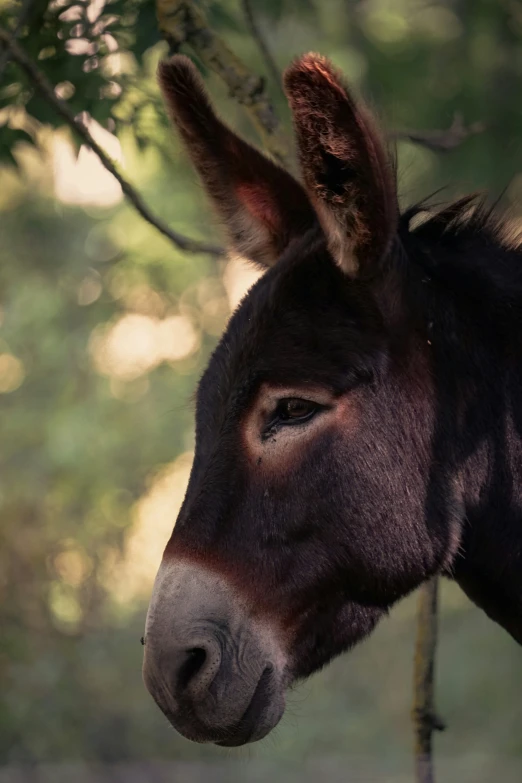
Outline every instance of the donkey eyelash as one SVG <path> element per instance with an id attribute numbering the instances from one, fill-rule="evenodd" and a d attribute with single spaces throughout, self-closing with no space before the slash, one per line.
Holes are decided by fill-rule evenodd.
<path id="1" fill-rule="evenodd" d="M 277 428 L 281 426 L 295 426 L 303 424 L 311 420 L 317 413 L 329 407 L 308 399 L 293 397 L 279 399 L 277 404 L 264 430 L 263 437 L 269 436 Z M 303 409 L 303 413 L 299 415 L 299 405 Z"/>

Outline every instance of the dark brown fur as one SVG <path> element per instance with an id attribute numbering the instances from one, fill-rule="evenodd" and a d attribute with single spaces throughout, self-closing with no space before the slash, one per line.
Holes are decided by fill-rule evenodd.
<path id="1" fill-rule="evenodd" d="M 393 169 L 371 121 L 353 101 L 335 70 L 322 58 L 310 54 L 293 64 L 284 81 L 292 108 L 305 188 L 239 139 L 216 118 L 191 64 L 179 57 L 161 67 L 161 82 L 175 121 L 215 205 L 228 226 L 234 246 L 254 260 L 271 266 L 237 309 L 200 382 L 197 399 L 195 460 L 187 493 L 163 562 L 172 567 L 187 563 L 224 581 L 249 633 L 262 621 L 276 633 L 287 663 L 283 665 L 270 658 L 262 633 L 250 653 L 256 672 L 241 693 L 249 705 L 246 724 L 228 724 L 226 715 L 206 719 L 206 703 L 239 677 L 231 657 L 222 660 L 213 682 L 202 695 L 203 661 L 212 659 L 206 646 L 189 679 L 176 680 L 163 647 L 166 612 L 176 654 L 195 644 L 190 633 L 178 631 L 177 609 L 156 597 L 148 634 L 150 683 L 166 677 L 165 687 L 150 686 L 155 698 L 180 730 L 193 737 L 238 744 L 262 736 L 280 717 L 280 693 L 298 677 L 305 677 L 366 636 L 394 603 L 436 573 L 455 579 L 477 604 L 522 644 L 522 251 L 501 239 L 502 225 L 470 198 L 423 217 L 421 206 L 398 218 Z M 309 419 L 289 422 L 285 416 L 288 393 L 316 405 Z M 241 632 L 231 632 L 233 615 L 220 621 L 230 649 L 241 649 Z M 192 620 L 199 622 L 211 612 L 212 596 L 207 593 Z M 199 682 L 198 698 L 185 696 Z M 283 399 L 269 409 L 278 388 Z"/>

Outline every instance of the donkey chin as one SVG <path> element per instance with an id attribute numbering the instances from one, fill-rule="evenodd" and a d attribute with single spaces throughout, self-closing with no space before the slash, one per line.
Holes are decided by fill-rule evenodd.
<path id="1" fill-rule="evenodd" d="M 152 599 L 147 613 L 143 675 L 145 685 L 161 710 L 179 733 L 192 741 L 213 743 L 224 746 L 237 746 L 262 739 L 279 723 L 285 709 L 286 661 L 282 648 L 269 625 L 253 619 L 234 590 L 216 575 L 193 564 L 163 561 L 157 576 Z"/>

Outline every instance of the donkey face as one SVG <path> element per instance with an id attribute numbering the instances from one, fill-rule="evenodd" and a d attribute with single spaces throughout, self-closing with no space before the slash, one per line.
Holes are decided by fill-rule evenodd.
<path id="1" fill-rule="evenodd" d="M 405 322 L 395 267 L 398 261 L 395 236 L 397 212 L 393 173 L 371 121 L 353 102 L 337 74 L 325 59 L 310 55 L 295 63 L 286 74 L 285 86 L 293 112 L 305 188 L 230 131 L 216 118 L 190 61 L 178 56 L 160 67 L 160 80 L 174 119 L 206 187 L 229 232 L 233 249 L 268 269 L 236 311 L 201 380 L 197 398 L 195 460 L 186 497 L 159 571 L 147 618 L 144 677 L 151 694 L 176 728 L 188 738 L 233 746 L 262 738 L 283 714 L 285 689 L 367 635 L 391 604 L 437 570 L 449 553 L 451 534 L 439 527 L 436 536 L 424 522 L 432 417 L 429 391 L 418 379 L 422 353 L 413 339 L 404 340 Z"/>

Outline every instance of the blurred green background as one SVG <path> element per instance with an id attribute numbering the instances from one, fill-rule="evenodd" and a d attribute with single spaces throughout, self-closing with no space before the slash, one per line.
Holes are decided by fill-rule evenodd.
<path id="1" fill-rule="evenodd" d="M 280 727 L 261 744 L 232 752 L 189 743 L 173 732 L 142 686 L 140 638 L 152 581 L 183 496 L 193 451 L 192 390 L 230 313 L 256 275 L 244 264 L 180 252 L 134 212 L 93 154 L 81 147 L 13 62 L 0 60 L 0 244 L 0 781 L 279 781 L 407 781 L 412 779 L 410 712 L 415 595 L 400 604 L 370 639 L 296 690 Z M 522 4 L 516 0 L 257 0 L 250 5 L 280 70 L 303 51 L 315 50 L 331 57 L 391 130 L 447 130 L 460 112 L 465 128 L 479 122 L 485 127 L 446 153 L 405 141 L 398 141 L 399 181 L 404 205 L 447 185 L 443 199 L 478 189 L 502 196 L 515 224 L 520 220 L 522 180 Z M 202 193 L 165 118 L 154 77 L 157 60 L 168 52 L 156 26 L 154 3 L 148 0 L 2 2 L 0 25 L 17 33 L 20 44 L 76 112 L 88 112 L 100 125 L 89 126 L 156 213 L 185 235 L 215 241 L 219 238 Z M 522 653 L 515 643 L 446 582 L 442 590 L 441 637 L 437 665 L 437 703 L 448 728 L 435 742 L 440 781 L 507 782 L 522 780 Z M 267 72 L 237 0 L 201 3 L 212 27 L 256 74 Z M 246 114 L 215 76 L 203 71 L 212 95 L 228 121 L 256 143 Z M 278 85 L 266 79 L 277 112 L 290 133 L 288 113 Z"/>

